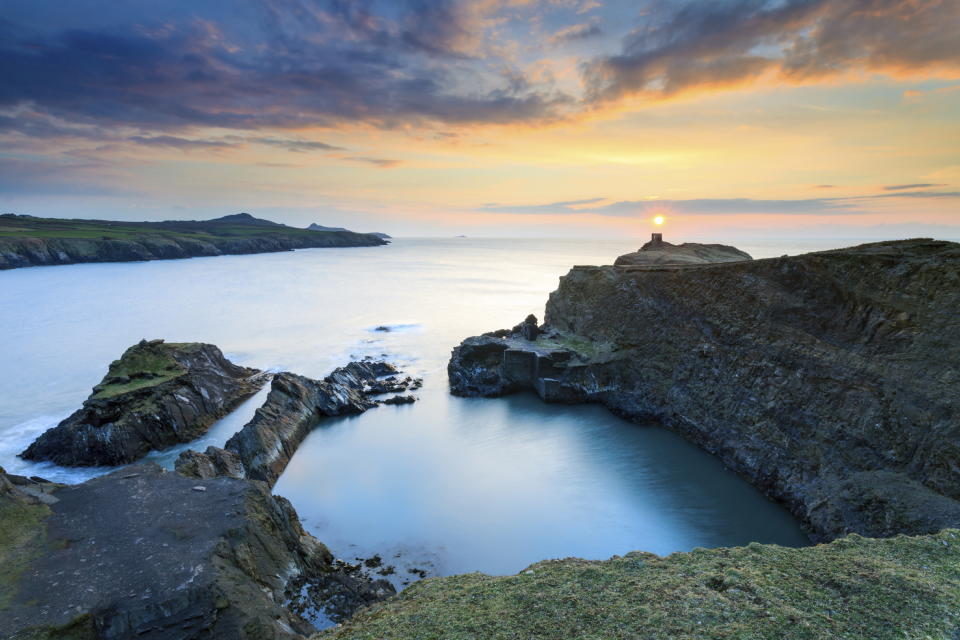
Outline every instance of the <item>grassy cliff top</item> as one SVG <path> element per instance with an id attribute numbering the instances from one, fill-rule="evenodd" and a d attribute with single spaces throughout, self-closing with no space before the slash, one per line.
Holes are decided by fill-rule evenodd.
<path id="1" fill-rule="evenodd" d="M 395 598 L 357 615 L 348 624 L 316 636 L 317 640 L 474 640 L 541 639 L 746 640 L 937 639 L 956 638 L 960 625 L 960 531 L 948 530 L 933 536 L 874 539 L 852 536 L 824 545 L 796 549 L 754 543 L 742 548 L 700 550 L 663 557 L 637 552 L 603 561 L 572 559 L 541 562 L 514 576 L 493 577 L 477 573 L 419 581 Z"/>
<path id="2" fill-rule="evenodd" d="M 150 236 L 164 237 L 174 239 L 211 240 L 235 237 L 266 236 L 281 236 L 315 237 L 320 235 L 349 234 L 354 232 L 317 231 L 290 227 L 242 214 L 238 214 L 219 219 L 204 221 L 179 221 L 145 222 L 45 218 L 6 214 L 0 216 L 0 239 L 34 238 L 45 239 L 106 239 L 129 240 Z"/>

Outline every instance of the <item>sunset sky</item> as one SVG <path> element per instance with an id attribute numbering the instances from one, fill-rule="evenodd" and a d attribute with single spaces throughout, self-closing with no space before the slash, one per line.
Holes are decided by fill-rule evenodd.
<path id="1" fill-rule="evenodd" d="M 960 240 L 960 3 L 956 0 L 747 0 L 615 2 L 592 0 L 366 1 L 326 0 L 2 0 L 0 18 L 0 211 L 47 216 L 122 219 L 208 218 L 243 211 L 301 227 L 312 222 L 403 235 L 565 236 L 646 236 L 655 215 L 665 215 L 670 235 L 700 240 L 731 235 L 888 238 L 924 235 Z"/>

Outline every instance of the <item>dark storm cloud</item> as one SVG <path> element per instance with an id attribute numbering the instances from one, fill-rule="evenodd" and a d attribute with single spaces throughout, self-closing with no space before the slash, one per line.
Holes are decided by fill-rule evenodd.
<path id="1" fill-rule="evenodd" d="M 257 0 L 260 20 L 254 37 L 247 32 L 253 27 L 238 25 L 191 18 L 179 22 L 122 28 L 74 29 L 33 33 L 6 25 L 5 31 L 16 34 L 0 43 L 0 109 L 30 105 L 32 109 L 70 122 L 123 125 L 160 130 L 200 125 L 230 128 L 286 127 L 327 125 L 346 120 L 388 126 L 425 119 L 459 123 L 508 122 L 552 118 L 556 109 L 571 100 L 552 89 L 517 80 L 518 72 L 491 71 L 483 60 L 473 57 L 481 35 L 482 14 L 475 3 L 414 0 L 391 4 L 392 16 L 375 14 L 373 3 L 356 1 Z"/>
<path id="2" fill-rule="evenodd" d="M 893 73 L 939 67 L 960 68 L 960 38 L 956 37 L 960 18 L 960 4 L 954 0 L 687 0 L 677 3 L 655 3 L 639 26 L 624 39 L 620 54 L 589 60 L 582 68 L 589 99 L 602 102 L 632 95 L 664 96 L 698 88 L 739 84 L 771 72 L 782 81 L 799 82 L 861 69 Z"/>

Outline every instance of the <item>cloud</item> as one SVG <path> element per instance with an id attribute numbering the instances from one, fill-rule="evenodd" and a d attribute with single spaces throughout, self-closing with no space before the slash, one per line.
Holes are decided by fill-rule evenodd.
<path id="1" fill-rule="evenodd" d="M 21 15 L 32 27 L 6 22 L 8 37 L 0 41 L 0 110 L 27 108 L 68 122 L 110 126 L 130 126 L 157 133 L 193 127 L 245 129 L 331 126 L 344 122 L 363 122 L 385 127 L 427 121 L 454 123 L 504 123 L 555 119 L 574 100 L 548 84 L 531 82 L 511 61 L 490 54 L 482 47 L 499 2 L 406 0 L 391 4 L 389 9 L 369 0 L 251 0 L 253 17 L 204 19 L 196 14 L 217 9 L 202 4 L 179 19 L 155 24 L 145 12 L 141 20 L 109 27 L 91 26 L 92 18 L 76 28 L 56 28 L 58 13 L 68 14 L 56 3 L 38 0 L 32 14 Z M 128 7 L 109 8 L 105 3 L 102 23 L 115 24 L 111 13 L 132 10 Z"/>
<path id="2" fill-rule="evenodd" d="M 129 141 L 144 146 L 173 148 L 181 150 L 204 149 L 220 149 L 235 146 L 221 140 L 189 139 L 167 135 L 159 135 L 157 136 L 133 136 L 128 138 Z"/>
<path id="3" fill-rule="evenodd" d="M 247 138 L 249 142 L 271 146 L 280 147 L 292 152 L 327 151 L 342 151 L 344 148 L 317 141 L 291 139 L 260 137 L 258 138 Z"/>
<path id="4" fill-rule="evenodd" d="M 343 159 L 354 162 L 364 163 L 376 166 L 378 168 L 393 168 L 403 163 L 398 160 L 374 157 L 358 156 L 351 156 L 349 157 L 344 157 Z"/>
<path id="5" fill-rule="evenodd" d="M 768 214 L 833 216 L 842 215 L 858 215 L 864 213 L 863 202 L 875 199 L 898 198 L 960 198 L 960 192 L 905 191 L 900 192 L 849 197 L 790 199 L 719 198 L 630 200 L 611 202 L 597 206 L 584 206 L 606 202 L 606 198 L 601 197 L 536 205 L 505 205 L 497 203 L 487 203 L 475 211 L 486 213 L 509 214 L 590 214 L 621 217 L 642 216 L 655 211 L 702 215 Z"/>
<path id="6" fill-rule="evenodd" d="M 927 188 L 947 186 L 945 184 L 931 183 L 917 183 L 915 184 L 887 185 L 882 187 L 885 191 L 894 191 Z"/>
<path id="7" fill-rule="evenodd" d="M 594 19 L 586 22 L 569 26 L 557 31 L 548 38 L 548 42 L 553 45 L 562 45 L 580 41 L 600 36 L 604 33 L 598 20 Z"/>
<path id="8" fill-rule="evenodd" d="M 619 54 L 599 57 L 585 63 L 581 69 L 589 101 L 603 103 L 631 96 L 662 97 L 706 87 L 731 86 L 750 82 L 771 74 L 781 83 L 800 83 L 859 70 L 896 74 L 908 71 L 944 71 L 952 76 L 960 75 L 960 41 L 956 34 L 960 19 L 960 3 L 950 0 L 686 0 L 676 3 L 657 3 L 645 14 L 640 25 L 625 38 Z"/>

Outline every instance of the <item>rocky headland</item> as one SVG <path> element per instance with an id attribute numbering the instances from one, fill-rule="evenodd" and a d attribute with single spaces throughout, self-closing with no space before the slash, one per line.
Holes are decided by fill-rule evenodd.
<path id="1" fill-rule="evenodd" d="M 600 402 L 621 416 L 640 422 L 655 420 L 710 451 L 768 495 L 789 507 L 816 540 L 829 540 L 851 532 L 873 537 L 932 533 L 960 525 L 960 333 L 960 244 L 918 238 L 773 259 L 680 265 L 573 267 L 549 298 L 544 326 L 533 332 L 503 331 L 467 339 L 453 351 L 448 370 L 452 393 L 488 397 L 530 388 L 549 402 Z"/>
<path id="2" fill-rule="evenodd" d="M 51 461 L 64 466 L 82 466 L 117 465 L 135 461 L 150 452 L 193 440 L 203 434 L 215 420 L 226 414 L 241 401 L 256 392 L 268 379 L 257 370 L 238 366 L 227 360 L 216 346 L 202 343 L 167 343 L 162 340 L 144 340 L 125 351 L 121 358 L 111 363 L 108 373 L 79 410 L 37 438 L 20 456 L 33 461 Z"/>
<path id="3" fill-rule="evenodd" d="M 138 464 L 76 486 L 64 486 L 0 473 L 0 636 L 14 640 L 162 639 L 297 640 L 317 630 L 308 620 L 342 621 L 356 609 L 394 593 L 390 584 L 343 571 L 324 545 L 305 532 L 288 500 L 271 495 L 263 483 L 222 477 L 200 480 L 165 471 L 153 464 Z"/>
<path id="4" fill-rule="evenodd" d="M 662 234 L 656 232 L 650 241 L 646 243 L 637 251 L 619 256 L 615 262 L 615 266 L 692 264 L 700 264 L 724 262 L 736 262 L 753 259 L 750 255 L 732 246 L 717 244 L 683 243 L 679 245 L 674 245 L 662 239 Z"/>
<path id="5" fill-rule="evenodd" d="M 241 213 L 205 221 L 180 221 L 146 222 L 58 219 L 9 214 L 0 215 L 0 270 L 23 267 L 95 262 L 119 262 L 187 258 L 193 257 L 276 252 L 307 248 L 380 246 L 389 243 L 381 234 L 365 234 L 342 230 L 316 230 L 295 228 Z"/>

